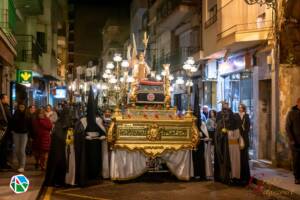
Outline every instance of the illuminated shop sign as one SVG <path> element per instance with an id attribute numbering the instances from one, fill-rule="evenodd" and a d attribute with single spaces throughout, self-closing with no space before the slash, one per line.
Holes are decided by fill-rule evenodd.
<path id="1" fill-rule="evenodd" d="M 32 82 L 33 75 L 31 70 L 18 70 L 17 73 L 17 83 L 22 84 L 28 86 L 30 86 Z"/>
<path id="2" fill-rule="evenodd" d="M 224 75 L 228 74 L 245 70 L 245 57 L 243 56 L 239 57 L 228 58 L 224 63 L 224 61 L 220 63 L 219 67 L 219 71 L 220 75 Z"/>

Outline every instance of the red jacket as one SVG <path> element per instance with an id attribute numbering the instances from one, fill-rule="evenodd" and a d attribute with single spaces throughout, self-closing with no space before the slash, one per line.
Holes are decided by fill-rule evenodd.
<path id="1" fill-rule="evenodd" d="M 38 150 L 49 151 L 50 147 L 51 140 L 50 137 L 50 132 L 52 128 L 52 124 L 50 120 L 51 119 L 46 118 L 40 119 L 42 118 L 38 118 L 33 120 L 33 129 L 35 137 L 34 136 L 33 145 L 36 150 Z"/>

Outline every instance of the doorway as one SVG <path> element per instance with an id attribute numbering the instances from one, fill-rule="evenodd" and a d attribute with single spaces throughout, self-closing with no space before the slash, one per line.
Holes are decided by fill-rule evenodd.
<path id="1" fill-rule="evenodd" d="M 271 87 L 271 80 L 260 80 L 259 83 L 259 125 L 258 123 L 259 129 L 259 143 L 258 147 L 259 151 L 258 154 L 258 158 L 262 160 L 271 161 L 271 152 L 272 146 L 271 148 L 272 142 L 271 144 L 272 139 L 271 124 L 272 115 L 271 110 L 271 92 L 272 94 Z"/>

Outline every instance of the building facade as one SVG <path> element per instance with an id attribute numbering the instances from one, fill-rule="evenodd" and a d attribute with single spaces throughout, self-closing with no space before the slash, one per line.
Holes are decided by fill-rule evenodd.
<path id="1" fill-rule="evenodd" d="M 32 84 L 27 86 L 21 85 L 15 82 L 11 84 L 13 93 L 12 98 L 15 102 L 21 101 L 38 106 L 44 106 L 47 104 L 53 104 L 53 95 L 57 82 L 64 78 L 64 71 L 62 66 L 65 61 L 61 56 L 62 60 L 58 57 L 63 55 L 63 52 L 58 52 L 63 44 L 63 38 L 66 34 L 66 31 L 63 31 L 66 21 L 66 17 L 67 5 L 64 1 L 54 0 L 41 0 L 29 2 L 20 1 L 15 1 L 15 3 L 18 15 L 16 21 L 16 27 L 15 34 L 17 41 L 17 55 L 15 63 L 17 70 L 31 70 L 33 78 Z"/>
<path id="2" fill-rule="evenodd" d="M 10 95 L 10 83 L 14 76 L 13 76 L 15 71 L 14 60 L 17 54 L 16 50 L 16 46 L 17 42 L 14 33 L 16 26 L 16 9 L 14 3 L 14 1 L 10 0 L 4 0 L 0 2 L 0 80 L 1 84 L 0 89 L 0 93 L 4 93 Z"/>
<path id="3" fill-rule="evenodd" d="M 170 71 L 177 77 L 187 77 L 182 67 L 187 58 L 191 56 L 196 57 L 200 57 L 202 47 L 201 34 L 201 5 L 202 7 L 201 1 L 187 0 L 171 1 L 173 0 L 158 0 L 156 1 L 149 1 L 148 8 L 148 29 L 150 37 L 149 47 L 150 47 L 151 56 L 150 63 L 152 70 L 156 71 L 156 74 L 160 74 L 163 68 L 162 65 L 166 63 L 170 63 Z M 174 87 L 173 95 L 176 100 L 172 103 L 182 110 L 186 110 L 188 102 L 186 96 L 186 87 Z M 200 77 L 198 73 L 198 77 L 194 77 L 194 82 L 198 82 Z"/>

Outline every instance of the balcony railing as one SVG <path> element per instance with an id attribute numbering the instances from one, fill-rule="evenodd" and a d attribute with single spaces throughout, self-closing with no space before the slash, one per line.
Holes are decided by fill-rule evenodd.
<path id="1" fill-rule="evenodd" d="M 157 10 L 157 18 L 158 22 L 162 20 L 166 17 L 173 13 L 173 12 L 178 6 L 182 4 L 189 5 L 193 5 L 195 4 L 193 0 L 165 0 L 160 6 Z"/>
<path id="2" fill-rule="evenodd" d="M 23 62 L 34 63 L 38 65 L 39 65 L 39 56 L 42 56 L 43 51 L 41 46 L 32 35 L 16 35 L 17 42 L 17 56 L 16 60 L 20 62 Z"/>
<path id="3" fill-rule="evenodd" d="M 225 37 L 234 33 L 243 31 L 248 32 L 253 32 L 260 31 L 272 28 L 273 24 L 272 25 L 272 21 L 259 21 L 261 22 L 248 23 L 242 24 L 238 24 L 234 25 L 231 27 L 218 34 L 217 33 L 217 38 L 220 39 L 224 38 Z"/>
<path id="4" fill-rule="evenodd" d="M 15 32 L 15 26 L 16 24 L 14 11 L 11 11 L 7 9 L 0 9 L 0 27 L 4 30 L 6 34 L 11 33 L 11 34 Z"/>
<path id="5" fill-rule="evenodd" d="M 217 21 L 217 15 L 218 14 L 214 15 L 205 22 L 205 28 L 208 28 L 209 27 Z"/>

